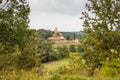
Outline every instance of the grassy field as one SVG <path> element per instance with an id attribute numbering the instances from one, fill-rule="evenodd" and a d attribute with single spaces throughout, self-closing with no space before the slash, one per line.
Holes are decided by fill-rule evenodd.
<path id="1" fill-rule="evenodd" d="M 68 46 L 68 47 L 73 44 L 74 45 L 78 45 L 78 43 L 57 43 L 52 45 L 54 46 L 52 47 L 55 47 L 62 46 L 60 47 L 64 46 Z"/>
<path id="2" fill-rule="evenodd" d="M 52 77 L 52 79 L 50 78 L 51 76 L 47 75 L 49 76 L 43 78 L 46 80 L 120 80 L 120 77 L 109 77 L 95 76 L 89 77 L 84 75 L 74 74 L 56 74 L 56 70 L 61 66 L 64 66 L 69 64 L 69 57 L 68 59 L 64 59 L 50 62 L 46 63 L 44 63 L 44 66 L 47 71 L 48 72 L 52 72 L 53 79 Z M 75 53 L 70 53 L 73 54 Z"/>
<path id="3" fill-rule="evenodd" d="M 61 59 L 63 60 L 51 61 L 53 62 L 44 63 L 43 65 L 47 71 L 53 72 L 57 70 L 58 68 L 58 67 L 69 64 L 69 63 L 68 59 Z"/>
<path id="4" fill-rule="evenodd" d="M 64 59 L 50 62 L 46 63 L 43 64 L 44 69 L 45 67 L 46 72 L 42 75 L 38 74 L 40 73 L 38 72 L 34 69 L 26 71 L 24 70 L 20 71 L 22 70 L 17 71 L 13 71 L 9 72 L 10 71 L 4 71 L 4 76 L 3 74 L 1 75 L 0 73 L 0 80 L 120 80 L 120 77 L 103 77 L 97 76 L 89 77 L 84 75 L 72 74 L 60 74 L 56 73 L 56 71 L 60 66 L 64 66 L 69 64 L 69 57 L 68 59 Z M 51 74 L 46 74 L 50 72 L 51 72 L 53 73 Z"/>

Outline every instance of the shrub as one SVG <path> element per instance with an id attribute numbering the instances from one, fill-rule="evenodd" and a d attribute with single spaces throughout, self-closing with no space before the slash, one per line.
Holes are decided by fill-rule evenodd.
<path id="1" fill-rule="evenodd" d="M 69 51 L 67 47 L 68 46 L 59 47 L 61 46 L 57 47 L 57 53 L 60 57 L 61 58 L 68 57 L 69 55 Z"/>
<path id="2" fill-rule="evenodd" d="M 57 71 L 58 73 L 63 74 L 67 74 L 65 73 L 70 74 L 74 74 L 78 73 L 83 75 L 85 72 L 84 68 L 85 66 L 85 59 L 84 61 L 81 57 L 81 54 L 71 54 L 69 60 L 69 64 L 67 65 L 60 66 Z"/>
<path id="3" fill-rule="evenodd" d="M 120 75 L 120 63 L 119 59 L 114 59 L 110 61 L 108 60 L 107 60 L 104 62 L 102 67 L 100 71 L 100 75 L 107 77 L 106 76 L 110 77 L 108 76 L 112 77 L 117 76 L 119 73 Z"/>
<path id="4" fill-rule="evenodd" d="M 3 54 L 1 55 L 0 56 L 0 70 L 5 70 L 13 68 L 13 66 L 17 63 L 15 62 L 16 56 L 12 54 Z"/>
<path id="5" fill-rule="evenodd" d="M 76 46 L 72 44 L 72 46 L 71 44 L 69 48 L 70 52 L 76 52 Z"/>
<path id="6" fill-rule="evenodd" d="M 84 50 L 82 46 L 83 45 L 78 45 L 77 51 L 80 52 L 84 52 Z"/>
<path id="7" fill-rule="evenodd" d="M 54 56 L 54 51 L 52 49 L 52 44 L 49 42 L 45 40 L 39 40 L 39 42 L 37 46 L 37 51 L 38 49 L 39 58 L 42 60 L 40 61 L 44 63 L 45 62 L 53 61 L 55 59 Z"/>
<path id="8" fill-rule="evenodd" d="M 28 53 L 23 53 L 17 56 L 16 65 L 17 63 L 17 68 L 20 69 L 30 69 L 36 66 L 40 66 L 40 62 L 38 57 L 37 57 L 35 53 L 26 52 Z"/>
<path id="9" fill-rule="evenodd" d="M 1 54 L 0 57 L 0 70 L 5 70 L 10 69 L 14 70 L 12 69 L 30 69 L 36 66 L 40 66 L 39 58 L 38 57 L 35 52 L 35 50 L 30 49 L 27 47 L 26 46 L 25 50 L 21 51 L 18 47 L 17 45 L 15 49 L 16 51 L 13 53 L 5 54 Z"/>
<path id="10" fill-rule="evenodd" d="M 47 62 L 52 61 L 62 58 L 70 56 L 69 55 L 69 51 L 67 47 L 68 46 L 64 46 L 60 47 L 60 46 L 56 48 L 54 48 L 52 47 L 52 43 L 48 41 L 41 41 L 39 44 L 37 49 L 38 49 L 39 58 L 42 60 L 40 61 L 44 63 Z"/>
<path id="11" fill-rule="evenodd" d="M 37 66 L 40 66 L 41 63 L 39 58 L 36 52 L 37 52 L 35 47 L 34 47 L 34 45 L 30 46 L 30 44 L 28 44 L 24 49 L 23 51 L 20 52 L 19 50 L 16 52 L 16 59 L 15 58 L 16 66 L 18 69 L 30 69 Z M 32 48 L 31 48 L 32 47 Z"/>

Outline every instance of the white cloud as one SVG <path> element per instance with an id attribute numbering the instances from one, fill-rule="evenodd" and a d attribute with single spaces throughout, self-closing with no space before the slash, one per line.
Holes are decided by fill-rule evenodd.
<path id="1" fill-rule="evenodd" d="M 42 28 L 49 29 L 53 30 L 54 28 L 54 27 L 58 26 L 59 30 L 64 31 L 78 31 L 82 30 L 82 22 L 79 18 L 82 11 L 85 10 L 85 2 L 86 4 L 87 0 L 28 0 L 28 1 L 30 4 L 31 11 L 30 16 L 31 21 L 30 24 L 30 28 L 40 29 Z"/>

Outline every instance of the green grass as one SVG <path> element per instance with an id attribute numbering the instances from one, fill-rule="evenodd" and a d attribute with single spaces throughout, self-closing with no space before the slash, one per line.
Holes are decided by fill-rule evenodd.
<path id="1" fill-rule="evenodd" d="M 58 67 L 69 64 L 68 59 L 61 59 L 63 60 L 59 60 L 46 63 L 43 64 L 46 70 L 52 72 L 56 71 L 58 68 Z"/>
<path id="2" fill-rule="evenodd" d="M 8 70 L 4 71 L 1 71 L 0 74 L 0 80 L 120 80 L 120 76 L 112 77 L 108 77 L 96 76 L 98 75 L 90 77 L 89 77 L 85 75 L 75 74 L 66 73 L 62 74 L 57 73 L 57 69 L 59 69 L 59 67 L 64 66 L 69 64 L 69 58 L 65 59 L 63 59 L 59 60 L 46 63 L 43 63 L 43 67 L 45 68 L 43 68 L 45 71 L 43 75 L 40 75 L 39 70 L 36 70 L 36 68 L 34 68 L 31 70 L 21 70 L 7 71 Z M 80 53 L 75 52 L 77 53 L 71 52 L 70 55 L 72 56 L 73 54 L 77 54 L 76 55 Z"/>
<path id="3" fill-rule="evenodd" d="M 78 43 L 59 43 L 61 44 L 57 43 L 59 44 L 53 44 L 53 47 L 56 47 L 61 46 L 59 47 L 66 46 L 68 47 L 73 44 L 74 45 L 78 45 Z"/>
<path id="4" fill-rule="evenodd" d="M 120 80 L 120 76 L 112 77 L 103 77 L 97 76 L 89 77 L 84 75 L 74 74 L 68 74 L 70 73 L 66 74 L 60 74 L 55 71 L 61 66 L 70 64 L 69 63 L 69 57 L 68 59 L 64 59 L 50 62 L 46 63 L 43 64 L 45 68 L 46 71 L 48 71 L 43 74 L 45 75 L 41 75 L 34 69 L 26 71 L 26 70 L 10 71 L 5 71 L 1 72 L 4 74 L 0 74 L 0 80 Z M 52 72 L 52 74 L 47 74 L 48 72 Z M 73 54 L 75 53 L 70 53 Z"/>

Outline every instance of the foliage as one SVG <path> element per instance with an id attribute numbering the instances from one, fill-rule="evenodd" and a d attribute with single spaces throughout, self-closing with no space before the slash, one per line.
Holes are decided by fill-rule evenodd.
<path id="1" fill-rule="evenodd" d="M 3 5 L 3 6 L 0 10 L 0 20 L 1 18 L 0 23 L 0 43 L 2 47 L 2 50 L 0 50 L 2 54 L 5 53 L 10 53 L 14 52 L 14 48 L 17 44 L 18 46 L 21 50 L 25 47 L 27 41 L 25 40 L 27 40 L 26 35 L 27 30 L 29 21 L 28 17 L 30 10 L 29 6 L 26 2 L 26 0 L 22 1 L 24 0 L 7 0 L 9 1 L 5 3 L 7 4 Z"/>
<path id="2" fill-rule="evenodd" d="M 63 46 L 59 47 L 61 46 L 57 47 L 57 48 L 52 46 L 52 43 L 46 40 L 38 38 L 37 43 L 37 51 L 39 55 L 39 58 L 42 60 L 40 61 L 44 63 L 45 62 L 53 61 L 59 59 L 64 58 L 69 56 L 69 48 L 68 50 L 67 46 Z"/>
<path id="3" fill-rule="evenodd" d="M 80 76 L 72 75 L 68 74 L 62 75 L 56 73 L 56 74 L 53 75 L 50 80 L 87 80 L 79 77 Z"/>
<path id="4" fill-rule="evenodd" d="M 68 50 L 67 46 L 61 46 L 63 47 L 58 46 L 57 49 L 57 53 L 59 56 L 59 58 L 62 58 L 69 57 L 69 48 Z"/>
<path id="5" fill-rule="evenodd" d="M 68 40 L 71 40 L 78 39 L 80 34 L 83 34 L 80 32 L 62 32 L 63 36 Z"/>
<path id="6" fill-rule="evenodd" d="M 76 52 L 76 46 L 72 44 L 72 46 L 71 44 L 69 48 L 70 52 Z"/>
<path id="7" fill-rule="evenodd" d="M 18 54 L 17 57 L 16 63 L 18 64 L 16 64 L 18 69 L 30 69 L 37 66 L 38 68 L 40 66 L 40 62 L 41 63 L 38 55 L 37 52 L 36 43 L 37 45 L 36 40 L 37 42 L 36 37 L 36 31 L 34 30 L 29 30 L 27 31 L 27 35 L 28 43 L 27 41 L 26 46 L 23 50 L 22 52 L 21 50 L 21 54 Z"/>
<path id="8" fill-rule="evenodd" d="M 120 32 L 120 13 L 119 15 L 120 9 L 120 1 L 118 0 L 89 0 L 90 3 L 88 4 L 86 4 L 86 9 L 87 7 L 88 11 L 92 12 L 93 15 L 92 16 L 87 13 L 88 12 L 83 12 L 83 17 L 81 17 L 84 21 L 84 30 L 86 33 L 86 38 L 83 43 L 84 47 L 84 53 L 83 57 L 86 61 L 86 64 L 88 71 L 89 69 L 90 75 L 93 75 L 95 70 L 101 68 L 102 64 L 103 66 L 102 62 L 106 61 L 106 59 L 110 59 L 108 60 L 111 61 L 111 59 L 119 59 L 120 55 L 119 56 L 120 50 Z"/>
<path id="9" fill-rule="evenodd" d="M 29 30 L 28 27 L 29 19 L 28 17 L 30 10 L 29 6 L 26 0 L 4 0 L 5 4 L 0 8 L 0 45 L 1 49 L 0 50 L 1 57 L 5 56 L 5 58 L 0 61 L 2 61 L 1 64 L 2 64 L 1 66 L 2 68 L 5 64 L 7 66 L 3 68 L 5 69 L 10 68 L 8 67 L 19 69 L 31 69 L 31 68 L 36 66 L 37 63 L 38 65 L 37 58 L 38 60 L 36 53 L 35 36 L 35 30 Z M 5 61 L 7 60 L 8 62 Z M 7 55 L 4 55 L 5 54 Z"/>
<path id="10" fill-rule="evenodd" d="M 40 66 L 40 62 L 38 56 L 36 54 L 29 51 L 25 52 L 27 53 L 23 53 L 17 56 L 17 62 L 16 60 L 17 66 L 17 68 L 20 69 L 30 69 L 34 67 L 39 67 Z"/>
<path id="11" fill-rule="evenodd" d="M 12 69 L 30 69 L 36 65 L 38 64 L 36 52 L 36 43 L 35 37 L 36 31 L 34 30 L 29 30 L 28 27 L 29 19 L 28 17 L 30 10 L 29 6 L 26 0 L 5 0 L 4 3 L 5 3 L 0 9 L 0 56 L 5 58 L 1 60 L 3 62 L 0 62 L 1 66 L 1 70 L 3 66 L 7 66 L 2 69 L 6 69 L 9 68 Z"/>
<path id="12" fill-rule="evenodd" d="M 40 66 L 40 62 L 37 53 L 36 55 L 36 51 L 35 40 L 34 33 L 35 35 L 34 30 L 29 30 L 28 32 L 28 36 L 27 36 L 29 40 L 27 43 L 27 44 L 23 51 L 22 52 L 18 46 L 15 46 L 14 50 L 15 50 L 13 53 L 9 54 L 1 54 L 0 57 L 1 57 L 0 68 L 1 70 L 8 69 L 30 69 L 36 66 Z"/>
<path id="13" fill-rule="evenodd" d="M 37 52 L 38 50 L 39 57 L 41 60 L 41 62 L 46 62 L 54 60 L 54 56 L 53 53 L 54 53 L 52 49 L 52 45 L 51 42 L 49 42 L 45 40 L 42 40 L 42 39 L 38 41 Z"/>
<path id="14" fill-rule="evenodd" d="M 47 38 L 52 36 L 52 31 L 50 30 L 41 29 L 37 30 L 37 37 L 44 39 L 49 39 Z M 78 39 L 80 34 L 82 34 L 82 32 L 62 32 L 63 36 L 68 40 L 72 40 L 77 38 Z"/>
<path id="15" fill-rule="evenodd" d="M 77 52 L 81 52 L 80 53 L 84 52 L 83 45 L 79 44 L 77 50 Z"/>
<path id="16" fill-rule="evenodd" d="M 42 79 L 45 77 L 40 77 L 42 76 L 37 73 L 31 70 L 32 71 L 27 70 L 29 71 L 25 70 L 21 70 L 13 71 L 9 71 L 5 70 L 4 72 L 3 70 L 3 75 L 1 75 L 1 80 L 45 80 L 47 79 Z"/>
<path id="17" fill-rule="evenodd" d="M 71 53 L 70 55 L 69 64 L 67 65 L 60 66 L 57 71 L 58 73 L 63 74 L 67 73 L 68 74 L 75 74 L 79 73 L 80 74 L 84 74 L 84 70 L 85 72 L 84 68 L 85 64 L 85 60 L 82 59 L 82 54 L 78 53 Z M 80 56 L 81 56 L 81 57 L 80 58 Z"/>
<path id="18" fill-rule="evenodd" d="M 115 59 L 111 59 L 113 60 L 111 61 L 106 60 L 103 64 L 103 65 L 100 71 L 100 75 L 107 77 L 105 76 L 110 77 L 118 76 L 119 73 L 120 75 L 120 64 L 119 60 Z"/>
<path id="19" fill-rule="evenodd" d="M 49 39 L 47 38 L 52 36 L 52 31 L 43 29 L 39 29 L 38 31 L 37 29 L 37 37 L 40 38 L 45 39 Z"/>
<path id="20" fill-rule="evenodd" d="M 1 55 L 0 56 L 0 62 L 1 60 L 0 65 L 0 70 L 8 70 L 12 68 L 13 65 L 14 67 L 15 63 L 15 55 L 7 54 L 8 55 L 3 54 Z"/>

